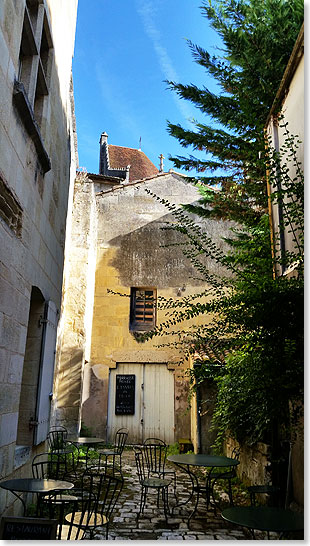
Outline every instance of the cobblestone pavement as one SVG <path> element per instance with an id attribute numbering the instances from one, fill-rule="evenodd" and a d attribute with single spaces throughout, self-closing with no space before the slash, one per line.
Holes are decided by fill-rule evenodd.
<path id="1" fill-rule="evenodd" d="M 190 521 L 189 526 L 187 518 L 194 504 L 188 504 L 180 508 L 174 509 L 173 514 L 166 523 L 162 503 L 157 509 L 157 494 L 148 493 L 147 503 L 143 514 L 137 519 L 139 509 L 141 488 L 137 479 L 133 450 L 126 450 L 123 454 L 122 465 L 124 480 L 124 487 L 120 496 L 109 530 L 109 540 L 247 540 L 251 538 L 248 530 L 234 526 L 223 520 L 220 514 L 221 510 L 217 508 L 217 513 L 211 508 L 207 511 L 204 497 L 200 499 L 197 514 Z M 179 498 L 179 502 L 187 498 L 190 487 L 190 483 L 185 474 L 180 471 L 173 463 L 168 463 L 169 467 L 177 473 L 177 486 Z M 100 540 L 104 538 L 104 533 L 97 532 L 96 539 Z M 175 502 L 173 492 L 169 497 L 169 505 Z M 262 536 L 258 538 L 266 538 Z"/>

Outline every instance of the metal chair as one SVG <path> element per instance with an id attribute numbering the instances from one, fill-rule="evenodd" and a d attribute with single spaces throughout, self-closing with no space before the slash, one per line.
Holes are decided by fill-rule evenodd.
<path id="1" fill-rule="evenodd" d="M 49 451 L 53 452 L 57 452 L 59 453 L 64 452 L 73 451 L 75 447 L 72 443 L 67 440 L 67 430 L 63 427 L 53 427 L 49 432 L 47 438 L 48 445 Z"/>
<path id="2" fill-rule="evenodd" d="M 273 506 L 279 506 L 279 497 L 280 487 L 266 484 L 262 485 L 254 485 L 247 488 L 250 495 L 251 506 L 256 506 L 256 495 L 268 495 L 268 505 Z"/>
<path id="3" fill-rule="evenodd" d="M 71 464 L 71 474 L 73 474 L 75 478 L 77 477 L 76 470 L 75 460 L 73 455 L 77 450 L 73 443 L 67 440 L 67 430 L 63 427 L 53 427 L 49 432 L 47 438 L 49 452 L 57 456 L 59 461 L 63 458 L 63 464 L 65 467 L 70 460 Z"/>
<path id="4" fill-rule="evenodd" d="M 230 504 L 232 506 L 234 505 L 233 500 L 232 489 L 231 484 L 231 480 L 236 477 L 236 466 L 231 466 L 227 471 L 223 472 L 211 472 L 208 476 L 209 490 L 207 493 L 207 506 L 210 501 L 210 495 L 211 493 L 214 505 L 214 509 L 216 512 L 216 503 L 215 499 L 214 490 L 215 483 L 219 480 L 228 480 L 228 492 Z M 234 460 L 239 460 L 240 456 L 240 448 L 234 448 L 232 452 L 231 458 L 236 459 Z"/>
<path id="5" fill-rule="evenodd" d="M 39 479 L 52 479 L 63 480 L 69 476 L 67 476 L 68 464 L 64 462 L 64 457 L 63 455 L 59 456 L 51 453 L 43 453 L 34 457 L 32 464 L 32 473 L 34 478 Z M 65 507 L 70 504 L 77 505 L 78 497 L 67 492 L 56 492 L 51 495 L 38 495 L 37 512 L 42 515 L 44 508 L 48 507 L 49 513 L 49 517 L 53 518 L 57 508 L 58 510 L 59 532 L 61 537 L 61 530 L 63 522 Z M 71 454 L 73 458 L 73 453 L 65 454 L 66 459 Z"/>
<path id="6" fill-rule="evenodd" d="M 99 454 L 98 463 L 91 464 L 91 467 L 96 466 L 103 467 L 107 466 L 109 457 L 113 458 L 112 465 L 114 470 L 115 466 L 115 458 L 118 457 L 119 459 L 119 469 L 121 472 L 121 459 L 122 455 L 127 439 L 129 432 L 127 428 L 122 428 L 116 431 L 114 442 L 114 447 L 110 449 L 98 450 Z"/>
<path id="7" fill-rule="evenodd" d="M 176 474 L 174 471 L 165 469 L 166 460 L 167 452 L 167 447 L 166 443 L 162 440 L 157 438 L 147 438 L 143 444 L 143 449 L 145 456 L 146 462 L 148 469 L 149 476 L 153 476 L 165 479 L 165 477 L 170 475 L 172 477 L 175 497 L 176 497 Z"/>
<path id="8" fill-rule="evenodd" d="M 149 490 L 153 490 L 157 492 L 157 504 L 159 504 L 159 497 L 161 492 L 162 497 L 165 517 L 167 522 L 169 513 L 168 496 L 168 490 L 171 480 L 164 479 L 158 477 L 150 476 L 143 449 L 137 446 L 134 446 L 135 459 L 139 482 L 141 486 L 141 496 L 139 514 L 138 512 L 137 518 L 139 518 L 145 507 L 147 494 L 148 494 Z"/>
<path id="9" fill-rule="evenodd" d="M 124 480 L 122 474 L 114 472 L 112 474 L 93 472 L 89 469 L 84 472 L 81 485 L 81 496 L 79 500 L 79 508 L 65 516 L 65 520 L 68 524 L 67 533 L 67 540 L 77 540 L 86 537 L 92 539 L 97 528 L 104 526 L 106 531 L 106 539 L 108 539 L 108 529 L 112 514 L 122 489 Z"/>

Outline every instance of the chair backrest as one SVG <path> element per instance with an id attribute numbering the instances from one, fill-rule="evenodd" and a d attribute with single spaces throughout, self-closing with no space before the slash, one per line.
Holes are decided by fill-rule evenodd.
<path id="1" fill-rule="evenodd" d="M 232 459 L 239 461 L 240 457 L 240 448 L 235 447 L 232 451 L 231 456 Z M 236 468 L 235 466 L 231 466 L 230 469 L 230 471 L 234 472 L 236 475 Z"/>
<path id="2" fill-rule="evenodd" d="M 33 478 L 38 479 L 50 478 L 50 472 L 51 471 L 50 466 L 49 454 L 47 453 L 42 453 L 40 454 L 35 456 L 32 461 L 32 472 Z"/>
<path id="3" fill-rule="evenodd" d="M 115 435 L 114 448 L 114 449 L 117 454 L 121 455 L 124 449 L 127 439 L 129 431 L 125 428 L 122 428 L 118 430 L 117 431 Z"/>
<path id="4" fill-rule="evenodd" d="M 145 456 L 145 460 L 149 474 L 161 474 L 164 470 L 166 460 L 167 450 L 167 446 L 165 442 L 157 438 L 149 438 L 144 441 L 143 445 L 143 449 Z"/>
<path id="5" fill-rule="evenodd" d="M 61 455 L 56 452 L 52 452 L 48 453 L 42 453 L 34 457 L 32 464 L 32 473 L 34 478 L 41 479 L 45 478 L 58 479 L 63 480 L 74 468 L 74 456 L 72 452 L 61 454 Z"/>
<path id="6" fill-rule="evenodd" d="M 81 494 L 82 512 L 86 511 L 90 514 L 95 512 L 104 516 L 108 519 L 110 518 L 120 495 L 124 482 L 123 477 L 120 472 L 106 473 L 99 473 L 90 469 L 85 471 L 82 478 L 82 487 Z"/>
<path id="7" fill-rule="evenodd" d="M 62 463 L 61 465 L 58 457 L 50 454 L 51 453 L 42 453 L 33 457 L 32 466 L 32 473 L 34 478 L 39 479 L 63 479 L 64 471 Z"/>
<path id="8" fill-rule="evenodd" d="M 133 448 L 135 456 L 136 467 L 139 481 L 140 484 L 142 484 L 143 480 L 147 478 L 148 474 L 147 467 L 145 463 L 144 454 L 141 448 L 137 446 L 133 446 Z"/>
<path id="9" fill-rule="evenodd" d="M 62 431 L 67 433 L 68 432 L 66 427 L 59 425 L 54 426 L 50 427 L 49 431 Z"/>
<path id="10" fill-rule="evenodd" d="M 235 447 L 232 451 L 231 458 L 232 458 L 239 461 L 240 457 L 240 448 Z"/>
<path id="11" fill-rule="evenodd" d="M 67 438 L 67 433 L 66 429 L 63 430 L 57 429 L 53 430 L 50 430 L 47 438 L 48 444 L 50 451 L 59 451 L 64 449 L 65 447 L 65 441 Z"/>

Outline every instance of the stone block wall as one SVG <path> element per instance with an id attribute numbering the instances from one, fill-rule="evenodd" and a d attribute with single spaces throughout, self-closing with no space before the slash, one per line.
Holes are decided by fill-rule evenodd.
<path id="1" fill-rule="evenodd" d="M 19 59 L 26 0 L 3 0 L 0 4 L 0 81 L 1 95 L 0 118 L 0 327 L 0 432 L 0 478 L 31 475 L 30 461 L 37 452 L 44 450 L 44 444 L 26 449 L 17 443 L 25 440 L 22 434 L 17 438 L 19 424 L 20 410 L 27 412 L 26 403 L 31 397 L 21 396 L 23 383 L 25 387 L 29 379 L 24 367 L 27 335 L 29 331 L 29 314 L 33 286 L 39 290 L 44 300 L 52 299 L 60 310 L 66 221 L 72 165 L 75 161 L 70 96 L 71 67 L 74 43 L 77 0 L 44 0 L 37 9 L 44 10 L 51 31 L 52 47 L 50 71 L 48 75 L 49 93 L 41 102 L 42 108 L 38 119 L 32 122 L 32 127 L 37 127 L 51 167 L 49 171 L 43 168 L 37 141 L 30 135 L 26 120 L 29 110 L 25 110 L 25 117 L 14 99 L 16 87 L 15 82 L 19 76 Z M 12 495 L 0 491 L 0 514 L 6 509 L 11 512 Z M 32 384 L 31 399 L 36 396 L 36 387 Z M 27 341 L 31 343 L 31 334 Z"/>
<path id="2" fill-rule="evenodd" d="M 188 380 L 185 366 L 180 366 L 181 356 L 179 351 L 171 347 L 158 348 L 159 338 L 142 343 L 138 341 L 129 327 L 131 287 L 156 287 L 157 295 L 174 299 L 191 294 L 205 288 L 205 284 L 197 279 L 197 274 L 178 246 L 178 234 L 161 229 L 173 218 L 164 206 L 146 192 L 147 188 L 159 196 L 174 204 L 195 202 L 199 198 L 198 189 L 187 183 L 184 177 L 174 174 L 164 173 L 156 177 L 140 182 L 118 185 L 105 177 L 80 175 L 75 184 L 74 208 L 72 215 L 72 232 L 66 260 L 68 264 L 68 281 L 65 285 L 63 304 L 62 342 L 58 355 L 59 376 L 55 414 L 56 421 L 74 428 L 78 414 L 79 425 L 84 424 L 95 434 L 105 437 L 107 423 L 109 370 L 117 367 L 118 363 L 165 364 L 174 375 L 175 438 L 190 437 L 190 412 L 188 406 Z M 227 235 L 230 223 L 211 221 L 205 221 L 205 230 L 215 238 L 219 246 L 225 248 L 221 236 Z M 159 309 L 157 313 L 157 324 L 166 319 L 166 311 Z M 79 353 L 73 363 L 70 352 L 72 347 L 78 348 Z M 218 272 L 218 265 L 209 263 L 214 274 Z M 113 294 L 107 289 L 124 295 Z M 71 375 L 74 382 L 70 386 Z"/>

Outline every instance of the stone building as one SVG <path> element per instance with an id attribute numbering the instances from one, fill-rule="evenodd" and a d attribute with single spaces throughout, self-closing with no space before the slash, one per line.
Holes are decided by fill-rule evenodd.
<path id="1" fill-rule="evenodd" d="M 269 114 L 266 121 L 265 130 L 270 146 L 282 155 L 281 162 L 289 167 L 288 176 L 293 180 L 295 176 L 299 176 L 298 169 L 304 170 L 304 24 L 300 31 Z M 298 228 L 291 225 L 287 221 L 282 228 L 283 220 L 288 213 L 286 205 L 289 198 L 285 197 L 276 201 L 269 201 L 269 210 L 273 234 L 274 250 L 278 257 L 286 252 L 295 252 L 296 242 L 298 238 Z M 288 135 L 294 135 L 295 143 L 299 142 L 295 161 L 288 156 L 288 151 L 284 152 L 284 148 L 287 142 Z M 293 263 L 282 265 L 278 262 L 276 269 L 276 275 L 292 275 L 297 264 Z M 268 193 L 285 190 L 285 180 L 279 180 L 277 186 L 270 188 L 268 183 Z"/>
<path id="2" fill-rule="evenodd" d="M 72 433 L 83 430 L 111 441 L 117 429 L 125 425 L 130 431 L 129 442 L 139 442 L 149 436 L 162 437 L 168 444 L 184 437 L 191 438 L 191 417 L 188 408 L 188 378 L 178 350 L 174 347 L 157 347 L 163 340 L 159 338 L 141 342 L 138 335 L 164 320 L 166 311 L 155 306 L 160 297 L 177 300 L 203 290 L 205 283 L 197 278 L 197 273 L 178 245 L 181 235 L 174 231 L 161 229 L 174 220 L 167 208 L 148 193 L 148 190 L 175 205 L 195 202 L 199 197 L 198 189 L 181 174 L 156 169 L 142 151 L 108 144 L 107 135 L 103 133 L 100 140 L 100 174 L 80 173 L 75 183 L 71 241 L 66 256 L 66 282 L 64 287 L 63 320 L 59 345 L 55 411 L 55 422 L 65 425 Z M 221 248 L 224 244 L 222 237 L 228 234 L 229 223 L 215 220 L 207 220 L 204 227 Z M 219 273 L 218 266 L 209 262 L 212 273 Z"/>
<path id="3" fill-rule="evenodd" d="M 60 310 L 67 210 L 76 169 L 71 69 L 75 35 L 77 0 L 2 0 L 0 4 L 0 82 L 1 94 L 0 117 L 0 309 L 0 476 L 12 478 L 32 475 L 30 464 L 34 454 L 45 450 L 45 442 L 49 428 L 57 321 Z M 21 502 L 13 503 L 15 496 L 0 489 L 0 512 L 13 513 L 21 509 Z"/>
<path id="4" fill-rule="evenodd" d="M 304 170 L 304 25 L 302 25 L 273 104 L 266 121 L 265 131 L 271 145 L 276 151 L 282 153 L 281 162 L 288 167 L 288 176 L 293 180 L 300 177 Z M 300 232 L 297 225 L 294 225 L 292 221 L 288 222 L 289 215 L 287 205 L 291 199 L 295 201 L 296 195 L 289 196 L 285 195 L 283 199 L 279 199 L 275 202 L 269 201 L 269 211 L 272 230 L 272 240 L 274 244 L 274 252 L 278 257 L 286 252 L 292 252 L 292 256 L 296 255 L 296 247 L 300 239 Z M 301 418 L 296 431 L 296 437 L 292 443 L 291 463 L 292 471 L 292 483 L 293 497 L 300 505 L 304 505 L 304 424 Z M 291 277 L 296 275 L 298 263 L 294 257 L 289 264 L 283 265 L 277 262 L 275 274 Z M 295 142 L 299 141 L 296 157 L 293 161 L 287 155 L 290 150 L 283 154 L 283 148 L 287 140 L 287 130 L 290 135 L 295 135 Z M 281 182 L 279 178 L 278 187 L 268 185 L 268 193 L 281 190 Z M 282 127 L 287 123 L 287 128 Z M 283 217 L 285 221 L 283 227 Z"/>

